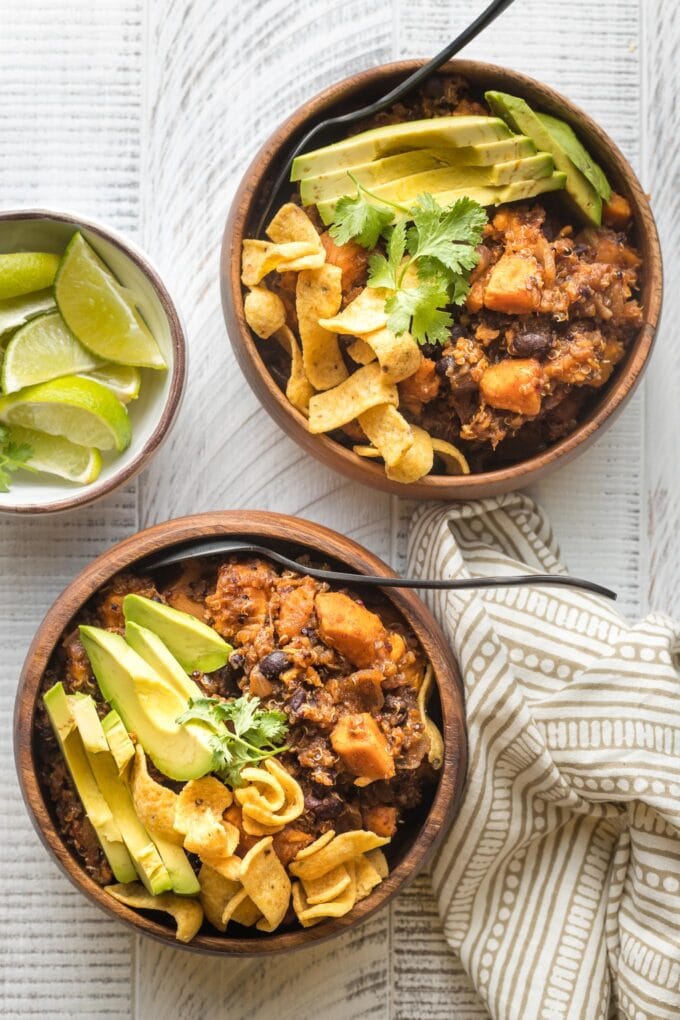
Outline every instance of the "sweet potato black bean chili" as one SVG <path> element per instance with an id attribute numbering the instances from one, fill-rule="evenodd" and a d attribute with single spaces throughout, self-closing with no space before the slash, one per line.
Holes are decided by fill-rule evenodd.
<path id="1" fill-rule="evenodd" d="M 360 127 L 360 131 L 383 130 L 380 147 L 367 134 L 355 169 L 346 142 L 311 154 L 292 174 L 301 183 L 290 200 L 301 205 L 320 236 L 322 270 L 312 261 L 283 262 L 257 282 L 282 301 L 287 329 L 300 339 L 309 392 L 291 385 L 291 340 L 260 345 L 273 376 L 309 419 L 310 432 L 326 431 L 362 456 L 383 456 L 388 476 L 413 481 L 419 472 L 444 470 L 436 450 L 450 444 L 464 456 L 455 470 L 485 471 L 524 460 L 572 432 L 599 389 L 607 383 L 641 324 L 639 297 L 641 260 L 632 240 L 631 209 L 626 199 L 612 192 L 603 173 L 566 123 L 531 110 L 522 100 L 499 93 L 474 94 L 462 77 L 435 77 L 410 105 L 400 104 Z M 384 373 L 390 369 L 372 338 L 380 334 L 384 346 L 384 320 L 368 319 L 364 332 L 352 334 L 352 322 L 342 323 L 345 308 L 390 283 L 384 267 L 393 244 L 392 268 L 414 253 L 425 304 L 393 297 L 387 324 L 394 334 L 405 328 L 418 342 L 420 355 L 403 376 L 387 374 L 397 392 L 381 398 L 393 407 L 383 422 L 374 406 L 335 428 L 339 417 L 321 418 L 321 406 L 335 391 L 344 401 L 343 378 L 368 372 L 367 361 L 376 354 Z M 406 246 L 393 240 L 403 205 L 415 201 L 417 210 L 449 181 L 446 200 L 475 195 L 483 216 L 479 233 L 468 232 L 475 257 L 454 267 L 459 276 L 448 274 L 448 295 L 436 305 L 431 274 L 433 259 L 417 261 L 418 218 L 406 234 Z M 332 273 L 334 266 L 341 272 L 337 315 L 321 309 L 321 326 L 338 332 L 339 373 L 319 379 L 306 348 L 319 340 L 300 320 L 300 271 Z M 396 423 L 396 406 L 400 421 L 425 432 L 435 443 L 411 473 L 403 460 L 404 450 L 385 445 L 385 427 Z M 426 142 L 401 137 L 389 148 L 392 126 L 402 132 L 415 122 L 432 125 Z M 481 145 L 467 144 L 468 136 L 455 137 L 456 121 L 462 128 L 497 132 Z M 438 125 L 447 125 L 448 139 L 432 139 Z M 259 330 L 256 315 L 251 324 L 261 338 L 273 334 Z M 256 278 L 244 268 L 244 284 Z M 460 167 L 461 160 L 487 164 Z M 444 249 L 438 250 L 444 263 L 451 262 Z M 494 150 L 501 162 L 490 166 Z M 331 156 L 340 170 L 331 173 Z"/>
<path id="2" fill-rule="evenodd" d="M 86 606 L 56 651 L 44 680 L 44 692 L 60 681 L 68 695 L 92 696 L 102 720 L 110 709 L 103 697 L 79 634 L 78 625 L 97 626 L 122 635 L 126 626 L 123 609 L 125 596 L 134 593 L 208 623 L 234 647 L 225 666 L 210 673 L 194 672 L 192 678 L 207 698 L 258 697 L 265 708 L 281 711 L 287 725 L 286 748 L 277 759 L 302 788 L 304 811 L 272 837 L 275 852 L 286 867 L 300 850 L 324 833 L 367 830 L 382 837 L 394 837 L 402 823 L 430 795 L 441 751 L 436 730 L 419 705 L 418 696 L 427 673 L 419 645 L 384 601 L 375 613 L 354 596 L 302 575 L 278 570 L 260 559 L 226 560 L 218 566 L 194 561 L 180 574 L 157 580 L 128 573 L 119 575 Z M 37 716 L 36 743 L 40 779 L 63 836 L 94 880 L 103 885 L 112 881 L 111 869 L 73 784 L 42 701 Z M 245 831 L 240 807 L 235 802 L 224 812 L 224 819 L 240 830 L 236 854 L 242 856 L 258 842 L 259 836 Z M 148 761 L 149 775 L 173 791 L 180 791 L 181 784 L 171 781 Z"/>

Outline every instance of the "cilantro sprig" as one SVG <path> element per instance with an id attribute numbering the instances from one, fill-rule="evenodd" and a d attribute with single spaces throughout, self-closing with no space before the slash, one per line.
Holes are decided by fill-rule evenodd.
<path id="1" fill-rule="evenodd" d="M 462 197 L 449 206 L 441 207 L 430 194 L 422 193 L 411 208 L 393 202 L 388 207 L 350 175 L 358 191 L 354 197 L 345 196 L 337 202 L 330 234 L 339 245 L 353 240 L 369 250 L 375 248 L 381 236 L 386 242 L 385 254 L 375 251 L 369 257 L 368 285 L 375 288 L 384 288 L 394 292 L 385 300 L 389 328 L 398 336 L 409 331 L 419 343 L 445 343 L 453 318 L 449 307 L 464 303 L 469 290 L 469 273 L 480 261 L 476 248 L 481 241 L 487 217 L 483 207 L 469 197 Z M 403 214 L 395 224 L 395 211 Z"/>
<path id="2" fill-rule="evenodd" d="M 10 490 L 12 473 L 21 468 L 29 470 L 27 463 L 32 454 L 32 450 L 29 445 L 12 441 L 9 430 L 6 426 L 0 425 L 0 492 L 6 492 Z"/>
<path id="3" fill-rule="evenodd" d="M 214 731 L 211 741 L 214 769 L 232 788 L 243 785 L 240 773 L 243 768 L 280 753 L 287 749 L 283 744 L 288 728 L 286 717 L 281 711 L 261 709 L 259 697 L 244 696 L 227 702 L 215 697 L 193 698 L 189 700 L 189 708 L 175 721 L 180 724 L 197 721 L 207 723 Z"/>

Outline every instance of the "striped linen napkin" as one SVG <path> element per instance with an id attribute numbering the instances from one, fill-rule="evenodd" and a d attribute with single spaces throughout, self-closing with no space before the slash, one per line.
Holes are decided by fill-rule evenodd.
<path id="1" fill-rule="evenodd" d="M 469 745 L 469 770 L 460 812 L 432 868 L 432 881 L 446 937 L 456 957 L 457 979 L 450 1015 L 458 1020 L 490 1016 L 502 1020 L 680 1018 L 680 625 L 657 613 L 630 627 L 607 600 L 578 590 L 538 588 L 495 589 L 477 593 L 429 592 L 423 595 L 447 632 L 464 677 Z M 547 520 L 530 498 L 516 495 L 456 505 L 424 505 L 417 510 L 409 533 L 409 573 L 443 576 L 565 571 Z"/>

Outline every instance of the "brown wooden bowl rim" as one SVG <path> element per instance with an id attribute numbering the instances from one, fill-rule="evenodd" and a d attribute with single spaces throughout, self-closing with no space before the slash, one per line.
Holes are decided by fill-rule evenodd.
<path id="1" fill-rule="evenodd" d="M 425 62 L 421 58 L 382 64 L 347 77 L 325 89 L 297 109 L 264 143 L 247 169 L 232 202 L 224 231 L 221 256 L 221 287 L 223 311 L 231 345 L 252 389 L 269 414 L 306 452 L 354 480 L 391 493 L 423 499 L 480 497 L 522 487 L 581 453 L 631 395 L 645 367 L 658 326 L 662 300 L 662 260 L 656 224 L 646 196 L 628 160 L 605 131 L 578 106 L 552 88 L 524 74 L 502 66 L 474 60 L 452 60 L 442 70 L 472 77 L 498 78 L 515 85 L 524 94 L 539 95 L 546 108 L 577 123 L 595 144 L 596 156 L 616 180 L 624 182 L 626 192 L 633 202 L 636 226 L 648 249 L 644 267 L 647 298 L 643 323 L 624 363 L 602 396 L 574 431 L 542 452 L 510 466 L 464 476 L 433 475 L 407 486 L 387 479 L 383 467 L 358 457 L 351 449 L 324 435 L 310 435 L 304 416 L 291 405 L 270 374 L 243 316 L 243 296 L 240 278 L 240 249 L 245 227 L 271 166 L 288 138 L 300 129 L 301 125 L 339 100 L 348 98 L 384 78 L 406 75 Z"/>
<path id="2" fill-rule="evenodd" d="M 22 208 L 15 210 L 0 211 L 0 222 L 20 220 L 51 220 L 85 228 L 113 245 L 134 263 L 151 284 L 167 319 L 172 343 L 173 359 L 170 387 L 161 412 L 153 431 L 137 455 L 126 465 L 115 471 L 107 481 L 101 483 L 95 482 L 69 496 L 45 504 L 33 503 L 21 503 L 0 506 L 0 513 L 25 514 L 34 515 L 67 511 L 85 506 L 98 500 L 131 479 L 145 467 L 169 435 L 183 398 L 187 371 L 187 349 L 185 332 L 177 308 L 159 274 L 147 255 L 133 243 L 108 226 L 97 221 L 63 211 L 46 208 Z"/>
<path id="3" fill-rule="evenodd" d="M 462 683 L 456 661 L 435 618 L 412 590 L 386 589 L 384 593 L 410 625 L 433 665 L 442 709 L 442 726 L 445 745 L 444 761 L 433 800 L 417 836 L 396 867 L 374 892 L 347 915 L 310 928 L 251 940 L 200 934 L 188 945 L 176 942 L 170 929 L 112 899 L 89 875 L 64 843 L 52 819 L 38 779 L 33 756 L 33 736 L 35 709 L 44 672 L 60 637 L 82 605 L 114 575 L 155 551 L 205 535 L 258 535 L 307 546 L 346 563 L 355 570 L 392 576 L 394 572 L 380 559 L 355 542 L 319 524 L 286 515 L 260 511 L 216 511 L 174 519 L 142 531 L 111 547 L 83 569 L 54 602 L 35 633 L 23 666 L 16 695 L 14 722 L 14 753 L 20 787 L 28 811 L 38 835 L 72 883 L 96 905 L 135 930 L 173 946 L 201 952 L 249 956 L 281 952 L 329 939 L 361 922 L 386 903 L 425 865 L 445 831 L 445 822 L 453 818 L 460 800 L 467 759 Z"/>

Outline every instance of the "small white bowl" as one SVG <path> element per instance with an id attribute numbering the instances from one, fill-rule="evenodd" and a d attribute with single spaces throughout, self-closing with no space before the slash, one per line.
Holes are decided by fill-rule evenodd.
<path id="1" fill-rule="evenodd" d="M 166 371 L 143 369 L 140 396 L 128 406 L 132 429 L 132 441 L 123 454 L 107 453 L 98 480 L 88 485 L 80 486 L 46 475 L 35 475 L 20 471 L 13 475 L 10 492 L 0 494 L 0 512 L 35 514 L 68 510 L 83 506 L 103 496 L 128 480 L 146 466 L 168 434 L 181 403 L 186 377 L 186 338 L 178 312 L 160 277 L 146 255 L 108 226 L 61 211 L 37 209 L 0 211 L 0 253 L 19 251 L 46 251 L 61 254 L 75 231 L 79 230 L 119 280 L 135 294 L 138 307 L 158 343 L 168 367 Z"/>

